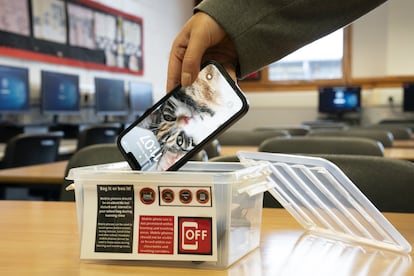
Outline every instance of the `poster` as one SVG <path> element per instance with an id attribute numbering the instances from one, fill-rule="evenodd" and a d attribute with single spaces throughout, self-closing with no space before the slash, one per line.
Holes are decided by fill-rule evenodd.
<path id="1" fill-rule="evenodd" d="M 67 40 L 66 19 L 65 5 L 64 1 L 54 0 L 32 0 L 32 20 L 34 36 L 35 38 L 45 40 L 66 44 Z"/>
<path id="2" fill-rule="evenodd" d="M 73 46 L 77 46 L 91 49 L 95 49 L 94 30 L 94 19 L 93 10 L 69 3 L 67 6 L 68 10 L 69 40 L 69 44 Z"/>
<path id="3" fill-rule="evenodd" d="M 14 1 L 6 0 L 0 0 L 0 30 L 17 34 L 26 36 L 30 36 L 29 13 L 28 8 L 28 4 L 26 0 L 12 0 Z"/>

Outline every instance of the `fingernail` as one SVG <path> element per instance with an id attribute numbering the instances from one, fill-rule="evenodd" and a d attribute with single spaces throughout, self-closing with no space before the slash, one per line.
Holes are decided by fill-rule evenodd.
<path id="1" fill-rule="evenodd" d="M 184 72 L 182 75 L 182 86 L 189 86 L 193 83 L 191 83 L 192 79 L 191 74 L 187 72 Z"/>

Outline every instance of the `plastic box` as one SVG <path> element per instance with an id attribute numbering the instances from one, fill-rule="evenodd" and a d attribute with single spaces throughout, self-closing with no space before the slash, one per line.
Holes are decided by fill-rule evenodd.
<path id="1" fill-rule="evenodd" d="M 81 259 L 132 260 L 148 261 L 156 261 L 155 265 L 170 265 L 203 268 L 226 268 L 259 246 L 261 227 L 261 217 L 263 198 L 263 191 L 269 189 L 269 183 L 266 179 L 270 171 L 267 164 L 249 167 L 245 167 L 239 163 L 222 163 L 188 162 L 179 172 L 140 172 L 131 170 L 126 162 L 71 169 L 67 178 L 74 181 L 78 216 L 79 230 L 81 234 Z M 150 255 L 143 259 L 142 254 L 137 254 L 137 237 L 133 237 L 134 242 L 132 253 L 100 253 L 94 252 L 94 244 L 90 241 L 95 239 L 95 233 L 90 233 L 86 226 L 87 223 L 95 223 L 97 219 L 96 202 L 93 198 L 96 191 L 91 193 L 88 189 L 96 189 L 97 185 L 135 185 L 135 206 L 141 204 L 138 199 L 139 187 L 148 187 L 151 183 L 162 187 L 166 185 L 185 187 L 195 184 L 207 186 L 213 182 L 214 192 L 212 204 L 216 206 L 215 211 L 217 238 L 213 237 L 213 242 L 217 241 L 217 261 L 202 261 L 204 256 L 190 256 L 185 260 L 176 261 L 177 255 L 159 256 L 153 259 Z M 202 215 L 196 213 L 199 209 L 189 208 L 188 212 L 183 208 L 178 208 L 180 213 L 177 217 L 188 216 L 197 217 Z M 138 206 L 134 214 L 136 222 L 141 214 Z M 176 217 L 174 235 L 179 231 Z M 169 212 L 165 209 L 153 209 L 157 212 Z M 175 212 L 171 206 L 171 212 Z"/>
<path id="2" fill-rule="evenodd" d="M 84 228 L 85 222 L 96 221 L 96 214 L 87 208 L 87 190 L 102 184 L 123 184 L 146 185 L 151 182 L 161 186 L 168 183 L 180 186 L 186 186 L 196 183 L 203 185 L 211 183 L 214 187 L 215 223 L 217 242 L 217 261 L 204 261 L 191 255 L 187 261 L 174 261 L 172 265 L 205 268 L 226 268 L 259 246 L 260 238 L 263 191 L 269 191 L 302 226 L 310 235 L 318 235 L 363 247 L 366 246 L 405 254 L 411 251 L 411 246 L 406 240 L 337 166 L 322 158 L 283 154 L 248 152 L 238 152 L 241 163 L 188 162 L 179 172 L 156 173 L 131 171 L 125 162 L 106 165 L 77 168 L 70 171 L 68 179 L 74 180 L 78 214 L 81 235 L 85 234 Z M 107 255 L 97 254 L 91 259 L 136 259 L 134 254 L 123 254 Z M 81 236 L 81 249 L 94 250 L 84 240 L 94 240 L 94 234 L 87 239 Z M 170 264 L 175 258 L 157 259 L 156 265 Z M 192 210 L 190 216 L 197 216 Z"/>

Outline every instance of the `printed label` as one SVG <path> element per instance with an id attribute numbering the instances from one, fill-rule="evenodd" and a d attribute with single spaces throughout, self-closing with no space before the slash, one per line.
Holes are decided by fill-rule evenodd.
<path id="1" fill-rule="evenodd" d="M 95 252 L 109 252 L 132 253 L 133 233 L 134 211 L 134 191 L 132 185 L 97 185 L 98 209 L 95 244 Z"/>
<path id="2" fill-rule="evenodd" d="M 178 234 L 178 254 L 191 254 L 208 255 L 212 255 L 212 218 L 201 218 L 183 217 L 179 217 L 178 220 L 179 229 Z"/>
<path id="3" fill-rule="evenodd" d="M 140 216 L 139 223 L 139 230 L 138 253 L 147 254 L 173 254 L 174 244 L 174 216 Z"/>

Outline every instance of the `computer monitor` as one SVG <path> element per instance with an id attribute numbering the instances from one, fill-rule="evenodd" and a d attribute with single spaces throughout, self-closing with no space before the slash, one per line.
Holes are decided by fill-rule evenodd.
<path id="1" fill-rule="evenodd" d="M 30 91 L 28 77 L 28 69 L 24 68 L 8 66 L 0 66 L 0 114 L 9 113 L 20 113 L 28 111 L 30 107 Z"/>
<path id="2" fill-rule="evenodd" d="M 403 86 L 403 111 L 406 112 L 413 112 L 414 110 L 414 83 L 404 83 Z"/>
<path id="3" fill-rule="evenodd" d="M 140 116 L 149 108 L 153 105 L 153 97 L 152 84 L 147 82 L 133 81 L 129 81 L 129 104 L 131 112 L 134 115 Z"/>
<path id="4" fill-rule="evenodd" d="M 95 110 L 98 115 L 127 115 L 128 111 L 127 100 L 125 92 L 124 82 L 123 80 L 106 78 L 95 78 Z"/>
<path id="5" fill-rule="evenodd" d="M 52 114 L 56 116 L 62 114 L 77 114 L 80 110 L 80 101 L 79 78 L 77 75 L 60 73 L 41 70 L 41 109 L 43 114 Z"/>
<path id="6" fill-rule="evenodd" d="M 334 114 L 340 116 L 345 113 L 352 112 L 359 112 L 361 107 L 361 88 L 358 86 L 325 86 L 318 89 L 319 94 L 318 111 L 322 113 Z"/>

